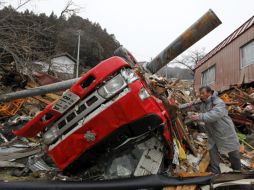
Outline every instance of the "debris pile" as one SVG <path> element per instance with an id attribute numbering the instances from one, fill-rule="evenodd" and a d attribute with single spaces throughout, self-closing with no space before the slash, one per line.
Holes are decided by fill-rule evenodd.
<path id="1" fill-rule="evenodd" d="M 209 157 L 207 153 L 207 137 L 203 130 L 202 124 L 194 122 L 184 122 L 189 117 L 175 110 L 176 123 L 181 129 L 181 134 L 177 134 L 180 130 L 175 130 L 173 145 L 174 152 L 173 159 L 174 168 L 170 165 L 168 170 L 161 170 L 161 166 L 164 164 L 163 153 L 164 149 L 162 144 L 160 145 L 161 140 L 153 138 L 141 143 L 137 143 L 132 150 L 123 151 L 116 156 L 110 155 L 102 159 L 98 159 L 97 164 L 93 167 L 77 176 L 73 176 L 69 179 L 81 180 L 80 179 L 94 180 L 111 179 L 122 177 L 136 176 L 154 174 L 161 172 L 170 176 L 190 177 L 210 175 L 206 171 L 209 161 Z M 14 129 L 20 128 L 59 96 L 55 94 L 48 94 L 44 96 L 37 96 L 19 100 L 20 104 L 13 115 L 9 115 L 1 118 L 0 138 L 1 143 L 0 148 L 0 167 L 5 168 L 0 174 L 4 179 L 13 180 L 36 179 L 50 179 L 45 176 L 50 176 L 54 175 L 54 179 L 68 179 L 68 176 L 63 176 L 61 172 L 55 167 L 53 163 L 44 153 L 40 135 L 35 138 L 30 139 L 14 137 L 11 132 Z M 171 98 L 178 103 L 186 103 L 193 100 L 193 96 L 191 96 L 192 82 L 177 80 L 170 80 L 154 75 L 148 75 L 146 80 L 148 81 L 154 91 L 159 95 L 166 94 L 167 98 Z M 246 109 L 252 102 L 252 96 L 237 88 L 221 94 L 221 98 L 229 105 L 229 110 L 230 116 L 238 115 L 248 117 L 252 115 L 247 114 Z M 253 152 L 244 150 L 242 162 L 247 168 L 253 167 Z M 254 148 L 247 143 L 245 135 L 239 136 L 240 141 L 251 148 Z M 36 86 L 35 83 L 27 83 L 26 89 Z M 1 105 L 8 105 L 14 101 L 10 101 Z"/>
<path id="2" fill-rule="evenodd" d="M 253 136 L 254 128 L 254 91 L 253 84 L 252 83 L 239 86 L 233 86 L 228 90 L 225 91 L 220 94 L 220 98 L 226 103 L 228 109 L 229 115 L 232 119 L 237 129 L 238 135 L 239 140 L 242 145 L 240 151 L 243 156 L 241 161 L 244 166 L 254 169 L 254 134 Z"/>
<path id="3" fill-rule="evenodd" d="M 167 79 L 163 77 L 156 75 L 148 75 L 148 73 L 146 77 L 147 77 L 152 88 L 158 94 L 166 93 L 168 97 L 172 98 L 176 103 L 181 104 L 187 103 L 193 100 L 193 81 L 184 80 L 176 79 Z"/>
<path id="4" fill-rule="evenodd" d="M 239 88 L 237 86 L 233 86 L 230 90 L 223 92 L 220 96 L 228 106 L 228 108 L 229 114 L 232 119 L 236 125 L 246 126 L 250 131 L 254 131 L 254 127 L 253 123 L 254 119 L 254 89 L 253 87 Z"/>
<path id="5" fill-rule="evenodd" d="M 40 136 L 31 139 L 16 137 L 12 132 L 12 131 L 20 128 L 48 105 L 60 97 L 55 94 L 46 94 L 46 95 L 30 97 L 21 99 L 16 99 L 0 103 L 0 174 L 0 178 L 3 180 L 27 180 L 33 178 L 47 179 L 48 174 L 43 175 L 39 175 L 38 171 L 44 171 L 43 173 L 51 171 L 56 171 L 56 168 L 53 169 L 46 165 L 45 160 L 44 150 L 40 140 Z M 1 95 L 10 92 L 33 88 L 39 85 L 38 84 L 30 80 L 25 76 L 17 72 L 14 72 L 10 65 L 1 65 L 1 78 L 0 87 Z"/>

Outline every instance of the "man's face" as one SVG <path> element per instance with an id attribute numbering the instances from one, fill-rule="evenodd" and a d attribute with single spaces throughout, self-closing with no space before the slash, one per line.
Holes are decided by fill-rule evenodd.
<path id="1" fill-rule="evenodd" d="M 211 94 L 207 92 L 207 90 L 206 89 L 202 89 L 201 91 L 200 89 L 200 100 L 203 101 L 207 101 L 209 97 Z"/>

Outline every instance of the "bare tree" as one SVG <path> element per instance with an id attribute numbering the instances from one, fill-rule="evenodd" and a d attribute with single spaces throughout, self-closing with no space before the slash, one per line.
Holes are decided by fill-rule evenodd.
<path id="1" fill-rule="evenodd" d="M 180 64 L 186 67 L 191 71 L 192 75 L 194 75 L 194 69 L 197 63 L 206 55 L 205 50 L 205 48 L 200 48 L 202 49 L 197 49 L 189 51 L 179 56 L 170 63 L 173 63 Z"/>
<path id="2" fill-rule="evenodd" d="M 22 7 L 32 0 L 27 0 L 23 1 L 19 1 L 19 5 L 15 8 L 11 8 L 7 9 L 5 18 L 0 20 L 0 60 L 13 61 L 16 70 L 26 74 L 30 75 L 33 60 L 39 60 L 37 61 L 45 60 L 54 50 L 54 44 L 52 43 L 53 39 L 51 34 L 55 32 L 53 27 L 48 25 L 46 22 L 39 22 L 33 19 L 32 16 L 28 17 L 24 17 L 19 13 L 16 10 Z"/>
<path id="3" fill-rule="evenodd" d="M 80 6 L 76 4 L 71 0 L 69 0 L 63 10 L 62 10 L 59 18 L 63 18 L 65 15 L 70 16 L 74 14 L 76 14 L 80 12 L 81 8 Z"/>

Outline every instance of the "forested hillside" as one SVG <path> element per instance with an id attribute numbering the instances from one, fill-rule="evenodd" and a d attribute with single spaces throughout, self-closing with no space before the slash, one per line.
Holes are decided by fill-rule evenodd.
<path id="1" fill-rule="evenodd" d="M 77 31 L 82 30 L 80 54 L 80 61 L 81 65 L 92 66 L 96 65 L 100 61 L 109 57 L 112 56 L 113 52 L 119 45 L 113 34 L 110 34 L 97 23 L 93 23 L 87 19 L 84 19 L 74 14 L 67 19 L 64 15 L 57 17 L 52 11 L 52 14 L 48 16 L 44 14 L 36 14 L 31 11 L 27 10 L 23 12 L 17 12 L 13 7 L 4 7 L 0 12 L 0 63 L 9 63 L 13 61 L 21 67 L 38 60 L 47 61 L 50 57 L 59 53 L 67 52 L 74 57 L 76 57 L 77 51 Z"/>

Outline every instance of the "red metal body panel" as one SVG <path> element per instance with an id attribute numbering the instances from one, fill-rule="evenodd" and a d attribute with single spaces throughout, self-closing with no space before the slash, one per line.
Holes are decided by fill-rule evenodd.
<path id="1" fill-rule="evenodd" d="M 38 114 L 31 120 L 19 130 L 14 130 L 13 133 L 17 136 L 21 136 L 29 138 L 33 137 L 38 133 L 41 131 L 48 125 L 55 120 L 61 116 L 61 114 L 51 109 L 54 104 L 53 102 L 52 104 L 48 105 L 43 111 Z M 46 114 L 51 114 L 54 116 L 50 118 L 52 119 L 47 120 L 43 120 Z"/>
<path id="2" fill-rule="evenodd" d="M 48 153 L 54 161 L 58 167 L 62 170 L 75 160 L 80 155 L 87 149 L 97 143 L 123 125 L 131 122 L 150 114 L 155 114 L 159 116 L 166 126 L 166 119 L 162 112 L 158 103 L 154 97 L 150 97 L 142 101 L 138 95 L 139 90 L 144 87 L 140 81 L 136 81 L 129 85 L 130 90 L 127 94 L 116 101 L 110 106 L 99 113 L 94 117 L 88 121 L 79 128 L 74 131 L 59 143 L 48 148 Z M 96 140 L 88 142 L 84 137 L 84 135 L 87 131 L 91 131 L 96 134 Z"/>
<path id="3" fill-rule="evenodd" d="M 108 77 L 120 69 L 124 67 L 129 67 L 130 69 L 130 65 L 125 61 L 122 58 L 114 56 L 106 60 L 101 62 L 89 71 L 77 82 L 70 88 L 70 91 L 78 95 L 82 98 L 88 94 L 92 91 L 93 91 L 96 86 L 102 82 Z M 95 81 L 90 85 L 86 88 L 83 88 L 80 86 L 82 82 L 86 80 L 89 76 L 93 76 L 95 79 Z"/>
<path id="4" fill-rule="evenodd" d="M 80 97 L 80 100 L 89 93 L 109 76 L 121 68 L 126 67 L 130 67 L 128 63 L 121 58 L 115 56 L 103 61 L 89 71 L 83 76 L 78 81 L 78 82 L 73 85 L 69 90 Z M 52 109 L 56 102 L 54 102 L 48 106 L 41 112 L 37 115 L 23 127 L 20 129 L 12 132 L 16 135 L 30 138 L 33 137 L 47 126 L 51 124 L 52 122 L 57 120 L 62 114 Z M 86 88 L 81 87 L 82 82 L 83 82 L 90 76 L 92 76 L 95 80 Z M 52 117 L 48 120 L 42 119 L 44 118 L 46 114 L 52 115 Z"/>

